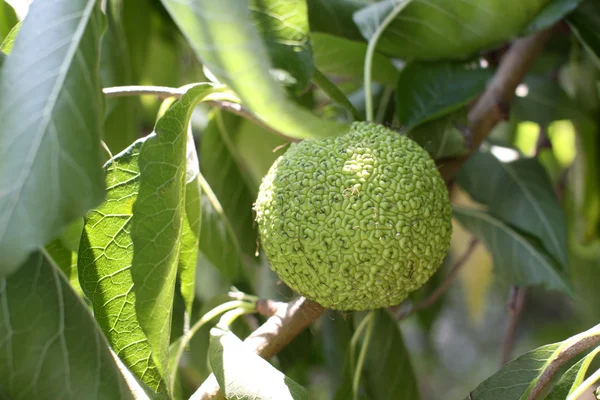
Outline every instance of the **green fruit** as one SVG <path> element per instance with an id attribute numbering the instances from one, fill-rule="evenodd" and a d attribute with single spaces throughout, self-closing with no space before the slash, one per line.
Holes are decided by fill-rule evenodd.
<path id="1" fill-rule="evenodd" d="M 262 244 L 273 269 L 285 283 L 297 292 L 325 307 L 346 310 L 373 309 L 397 304 L 426 282 L 440 266 L 448 248 L 452 230 L 451 221 L 452 213 L 446 187 L 433 161 L 425 151 L 409 138 L 376 124 L 359 122 L 353 124 L 345 135 L 318 140 L 307 140 L 293 146 L 275 162 L 262 182 L 255 207 Z"/>

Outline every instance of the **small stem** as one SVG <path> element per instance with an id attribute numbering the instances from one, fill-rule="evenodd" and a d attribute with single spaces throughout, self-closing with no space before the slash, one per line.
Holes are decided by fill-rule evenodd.
<path id="1" fill-rule="evenodd" d="M 366 121 L 373 121 L 373 113 L 374 115 L 371 83 L 372 85 L 372 65 L 376 46 L 379 39 L 387 27 L 402 10 L 409 4 L 411 0 L 401 0 L 386 17 L 370 39 L 368 45 L 365 57 L 364 80 L 365 99 L 366 109 Z"/>
<path id="2" fill-rule="evenodd" d="M 239 317 L 245 314 L 251 313 L 255 311 L 254 307 L 249 305 L 249 303 L 246 303 L 246 306 L 241 307 L 228 311 L 222 315 L 217 325 L 221 329 L 225 330 L 229 330 L 232 323 Z"/>
<path id="3" fill-rule="evenodd" d="M 394 90 L 393 87 L 389 86 L 384 89 L 376 117 L 375 118 L 375 122 L 380 123 L 382 122 L 385 115 L 385 114 L 389 101 Z"/>
<path id="4" fill-rule="evenodd" d="M 361 348 L 354 373 L 353 382 L 352 387 L 354 400 L 358 400 L 358 392 L 360 381 L 361 374 L 369 344 L 372 335 L 374 324 L 374 320 L 375 311 L 370 311 L 368 315 L 361 322 L 361 326 L 363 321 L 367 320 L 366 324 L 367 328 L 363 342 Z"/>
<path id="5" fill-rule="evenodd" d="M 357 344 L 360 336 L 363 330 L 367 327 L 369 319 L 371 315 L 369 312 L 361 321 L 354 332 L 350 342 L 350 362 L 351 370 L 354 371 L 355 369 L 354 360 L 354 356 Z"/>
<path id="6" fill-rule="evenodd" d="M 130 86 L 122 86 L 103 88 L 102 91 L 106 97 L 118 97 L 133 96 L 152 95 L 162 99 L 172 97 L 180 98 L 186 92 L 186 88 L 177 88 L 161 86 L 139 86 L 134 85 Z"/>
<path id="7" fill-rule="evenodd" d="M 478 242 L 478 239 L 472 239 L 467 248 L 460 258 L 457 260 L 444 280 L 426 299 L 412 307 L 407 311 L 397 313 L 396 318 L 400 320 L 405 318 L 421 310 L 430 306 L 440 299 L 442 295 L 446 292 L 457 275 L 460 269 L 466 262 L 473 252 Z"/>
<path id="8" fill-rule="evenodd" d="M 524 306 L 526 293 L 526 288 L 514 286 L 511 288 L 507 305 L 509 316 L 509 321 L 506 328 L 503 342 L 502 361 L 501 360 L 502 365 L 509 361 L 514 343 L 514 339 L 519 318 L 522 312 Z"/>
<path id="9" fill-rule="evenodd" d="M 314 67 L 313 74 L 313 81 L 317 87 L 323 91 L 330 99 L 344 107 L 352 114 L 354 120 L 359 121 L 363 118 L 358 111 L 341 90 L 325 75 L 321 71 Z"/>

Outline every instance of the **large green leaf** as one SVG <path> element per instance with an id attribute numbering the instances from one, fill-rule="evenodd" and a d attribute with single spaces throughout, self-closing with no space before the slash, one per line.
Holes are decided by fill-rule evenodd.
<path id="1" fill-rule="evenodd" d="M 294 92 L 302 92 L 307 88 L 311 80 L 313 64 L 312 65 L 311 47 L 309 39 L 309 27 L 306 0 L 289 0 L 285 1 L 275 0 L 250 0 L 250 9 L 252 13 L 253 20 L 265 43 L 274 68 L 274 76 L 285 85 L 291 87 Z"/>
<path id="2" fill-rule="evenodd" d="M 246 6 L 249 1 L 231 0 L 161 0 L 188 40 L 203 64 L 220 80 L 237 94 L 245 106 L 251 110 L 262 120 L 276 130 L 292 137 L 303 138 L 332 136 L 347 131 L 347 126 L 336 122 L 323 120 L 288 99 L 283 89 L 269 74 L 271 67 L 267 53 L 253 24 L 250 12 Z"/>
<path id="3" fill-rule="evenodd" d="M 567 399 L 570 394 L 583 382 L 590 365 L 596 356 L 600 351 L 600 346 L 595 349 L 570 368 L 567 370 L 556 384 L 546 398 L 546 400 L 562 400 Z"/>
<path id="4" fill-rule="evenodd" d="M 549 254 L 566 269 L 568 263 L 567 258 L 567 248 L 565 215 L 556 197 L 548 175 L 537 159 L 533 158 L 523 158 L 510 162 L 502 162 L 489 148 L 474 153 L 461 170 L 458 176 L 458 182 L 470 195 L 473 199 L 488 206 L 488 212 L 505 223 L 538 239 Z"/>
<path id="5" fill-rule="evenodd" d="M 31 251 L 44 245 L 72 220 L 85 214 L 87 210 L 101 202 L 104 196 L 104 182 L 101 165 L 100 149 L 102 97 L 98 77 L 99 42 L 102 29 L 102 18 L 95 0 L 61 0 L 52 2 L 38 1 L 33 3 L 19 33 L 11 55 L 6 60 L 0 73 L 0 207 L 0 253 L 3 259 L 0 275 L 5 275 L 17 269 Z"/>
<path id="6" fill-rule="evenodd" d="M 201 194 L 198 174 L 197 174 L 186 184 L 185 205 L 185 217 L 183 222 L 183 226 L 179 259 L 179 269 L 180 290 L 185 303 L 187 315 L 191 315 L 193 302 L 195 295 L 195 288 L 196 268 L 198 260 L 199 241 L 202 217 L 201 210 Z"/>
<path id="7" fill-rule="evenodd" d="M 564 269 L 551 258 L 535 241 L 519 231 L 507 225 L 495 217 L 484 211 L 460 206 L 453 206 L 454 216 L 466 229 L 470 231 L 484 243 L 492 255 L 497 274 L 513 284 L 524 286 L 531 285 L 543 285 L 550 289 L 556 289 L 572 295 L 572 290 L 570 286 Z"/>
<path id="8" fill-rule="evenodd" d="M 366 5 L 366 1 L 356 0 L 307 0 L 309 21 L 311 32 L 321 32 L 346 38 L 351 40 L 360 41 L 364 40 L 358 28 L 352 19 L 353 13 Z"/>
<path id="9" fill-rule="evenodd" d="M 317 68 L 324 74 L 346 79 L 350 79 L 362 82 L 364 75 L 364 59 L 366 55 L 367 48 L 367 44 L 363 42 L 355 41 L 324 33 L 313 33 L 311 36 L 312 41 L 314 62 Z M 394 66 L 389 58 L 379 53 L 375 53 L 374 56 L 372 74 L 373 80 L 388 85 L 395 85 L 399 72 Z"/>
<path id="10" fill-rule="evenodd" d="M 150 53 L 149 49 L 153 38 L 152 36 L 153 30 L 152 30 L 154 19 L 152 2 L 148 1 L 138 1 L 134 2 L 125 0 L 122 2 L 121 17 L 121 21 L 127 45 L 128 57 L 130 64 L 132 76 L 132 81 L 127 84 L 140 84 L 140 76 L 142 76 L 148 66 L 155 64 L 147 62 Z M 165 82 L 159 82 L 162 84 L 170 84 Z M 161 63 L 157 63 L 162 66 L 162 58 Z M 155 22 L 154 26 L 158 25 Z"/>
<path id="11" fill-rule="evenodd" d="M 131 372 L 156 392 L 165 393 L 166 386 L 151 356 L 151 350 L 135 312 L 136 294 L 131 273 L 131 265 L 133 257 L 133 244 L 130 236 L 132 213 L 132 206 L 137 196 L 139 185 L 138 158 L 141 146 L 146 139 L 140 139 L 105 165 L 107 189 L 106 201 L 87 215 L 78 255 L 78 271 L 81 287 L 92 303 L 95 317 L 108 339 L 115 352 Z"/>
<path id="12" fill-rule="evenodd" d="M 107 29 L 102 39 L 100 65 L 101 82 L 103 87 L 131 85 L 133 80 L 127 43 L 121 17 L 122 0 L 109 0 L 106 6 Z M 103 139 L 113 153 L 119 152 L 130 145 L 135 139 L 137 135 L 137 103 L 139 99 L 135 97 L 114 97 L 106 100 L 106 114 Z"/>
<path id="13" fill-rule="evenodd" d="M 68 281 L 53 263 L 44 250 L 32 253 L 19 270 L 8 278 L 0 278 L 0 391 L 12 400 L 49 399 L 129 399 L 133 398 L 109 350 L 107 343 L 86 306 L 72 289 Z"/>
<path id="14" fill-rule="evenodd" d="M 168 347 L 170 342 L 171 320 L 175 285 L 179 262 L 179 254 L 185 218 L 188 127 L 191 114 L 198 102 L 214 91 L 211 84 L 200 84 L 190 88 L 182 98 L 174 103 L 157 122 L 154 132 L 143 143 L 138 157 L 139 173 L 139 192 L 133 207 L 131 233 L 134 249 L 131 272 L 135 287 L 136 301 L 135 305 L 137 317 L 151 347 L 153 358 L 162 376 L 165 376 L 168 360 Z"/>
<path id="15" fill-rule="evenodd" d="M 390 55 L 406 59 L 464 59 L 473 55 L 480 51 L 500 44 L 518 35 L 529 23 L 551 0 L 528 0 L 520 1 L 518 6 L 508 7 L 504 0 L 487 0 L 483 1 L 471 0 L 460 1 L 450 0 L 414 0 L 397 15 L 381 36 L 377 46 L 377 50 Z M 381 23 L 399 2 L 395 0 L 385 0 L 371 5 L 354 13 L 354 20 L 365 38 L 370 39 Z"/>
<path id="16" fill-rule="evenodd" d="M 397 85 L 397 115 L 401 124 L 409 128 L 440 117 L 464 106 L 482 92 L 485 88 L 487 80 L 491 77 L 491 69 L 483 69 L 475 62 L 440 62 L 436 63 L 426 62 L 411 62 L 400 73 Z"/>
<path id="17" fill-rule="evenodd" d="M 594 0 L 584 0 L 574 12 L 570 14 L 567 20 L 570 26 L 579 39 L 594 56 L 598 66 L 600 67 L 600 4 Z"/>
<path id="18" fill-rule="evenodd" d="M 235 233 L 242 250 L 247 256 L 253 257 L 256 251 L 257 233 L 254 223 L 253 208 L 255 197 L 251 191 L 247 177 L 241 169 L 240 158 L 233 144 L 233 140 L 242 119 L 235 115 L 218 111 L 213 114 L 207 128 L 203 131 L 200 149 L 201 170 L 204 177 L 217 197 L 222 208 Z"/>
<path id="19" fill-rule="evenodd" d="M 265 360 L 245 347 L 242 341 L 230 331 L 226 331 L 218 326 L 211 330 L 209 353 L 210 364 L 225 397 L 243 400 L 266 400 L 270 399 L 287 400 L 292 400 L 308 399 L 308 394 L 305 389 L 276 369 Z"/>

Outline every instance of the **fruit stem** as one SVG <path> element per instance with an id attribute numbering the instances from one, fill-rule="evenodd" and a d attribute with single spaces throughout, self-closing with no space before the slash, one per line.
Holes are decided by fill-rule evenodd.
<path id="1" fill-rule="evenodd" d="M 372 122 L 374 118 L 374 114 L 372 92 L 372 67 L 375 49 L 379 39 L 387 27 L 395 18 L 412 0 L 401 0 L 387 16 L 379 26 L 378 26 L 373 35 L 369 40 L 367 50 L 365 57 L 364 80 L 366 115 L 366 120 Z"/>

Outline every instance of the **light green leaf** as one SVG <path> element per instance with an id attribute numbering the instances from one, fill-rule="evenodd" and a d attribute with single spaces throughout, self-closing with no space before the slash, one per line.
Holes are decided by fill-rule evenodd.
<path id="1" fill-rule="evenodd" d="M 362 34 L 352 19 L 353 13 L 368 4 L 366 1 L 356 0 L 307 0 L 309 20 L 311 32 L 320 32 L 345 38 L 356 41 L 364 41 Z"/>
<path id="2" fill-rule="evenodd" d="M 507 225 L 487 212 L 460 206 L 453 206 L 454 216 L 466 229 L 470 231 L 484 243 L 492 255 L 496 273 L 511 283 L 522 286 L 533 285 L 542 285 L 549 289 L 558 289 L 572 296 L 572 290 L 565 272 L 536 242 L 522 233 Z"/>
<path id="3" fill-rule="evenodd" d="M 546 400 L 564 400 L 583 382 L 590 365 L 596 356 L 600 351 L 600 347 L 598 347 L 591 352 L 578 362 L 566 371 L 550 392 L 546 398 Z"/>
<path id="4" fill-rule="evenodd" d="M 367 44 L 363 42 L 354 41 L 323 33 L 313 33 L 311 36 L 313 51 L 314 62 L 317 68 L 325 74 L 341 78 L 354 80 L 362 82 L 364 75 L 364 59 L 366 55 L 367 48 Z M 399 72 L 394 66 L 389 58 L 379 53 L 375 53 L 374 56 L 372 74 L 373 80 L 388 85 L 395 85 Z"/>
<path id="5" fill-rule="evenodd" d="M 133 81 L 128 49 L 124 30 L 121 21 L 122 0 L 108 0 L 106 6 L 107 30 L 102 38 L 101 49 L 100 68 L 101 82 L 103 87 L 131 85 Z M 103 139 L 114 154 L 121 151 L 132 143 L 137 136 L 137 107 L 139 99 L 135 97 L 114 97 L 106 100 L 106 115 Z"/>
<path id="6" fill-rule="evenodd" d="M 410 128 L 435 119 L 460 109 L 477 96 L 485 89 L 487 81 L 492 75 L 491 69 L 485 69 L 480 67 L 477 62 L 410 62 L 400 73 L 397 86 L 397 116 L 402 125 Z"/>
<path id="7" fill-rule="evenodd" d="M 281 75 L 286 75 L 283 80 L 279 79 L 285 86 L 290 86 L 294 92 L 300 93 L 306 89 L 310 83 L 313 69 L 310 41 L 308 37 L 309 29 L 306 0 L 289 0 L 285 1 L 275 0 L 250 0 L 250 8 L 255 26 L 261 35 L 264 41 L 273 64 L 273 74 L 276 78 Z"/>
<path id="8" fill-rule="evenodd" d="M 0 73 L 0 228 L 0 253 L 3 259 L 0 276 L 14 272 L 31 251 L 44 245 L 71 221 L 102 201 L 104 194 L 104 180 L 102 172 L 100 143 L 102 99 L 98 76 L 98 60 L 100 36 L 102 31 L 102 18 L 95 0 L 61 0 L 52 2 L 37 1 L 32 4 L 21 28 L 11 55 L 6 60 Z"/>
<path id="9" fill-rule="evenodd" d="M 459 1 L 451 0 L 414 0 L 397 16 L 383 33 L 377 45 L 377 50 L 389 55 L 409 60 L 416 59 L 427 60 L 450 59 L 465 59 L 474 55 L 481 50 L 496 46 L 517 36 L 538 13 L 548 4 L 551 0 L 525 0 L 520 2 L 518 7 L 507 7 L 505 0 L 488 0 L 484 1 L 472 0 Z M 378 27 L 398 2 L 397 0 L 385 0 L 370 5 L 354 13 L 354 20 L 365 38 L 370 39 Z"/>
<path id="10" fill-rule="evenodd" d="M 561 266 L 561 270 L 566 271 L 568 266 L 565 216 L 562 208 L 558 202 L 548 175 L 537 159 L 531 158 L 523 158 L 510 162 L 501 162 L 489 148 L 475 152 L 461 170 L 457 178 L 459 185 L 465 189 L 474 200 L 488 206 L 488 213 L 510 226 L 537 238 L 545 249 Z"/>
<path id="11" fill-rule="evenodd" d="M 65 247 L 60 239 L 56 238 L 49 243 L 45 246 L 45 250 L 50 258 L 59 269 L 64 273 L 67 278 L 70 278 L 71 276 L 73 252 L 69 249 Z"/>
<path id="12" fill-rule="evenodd" d="M 266 400 L 270 399 L 287 400 L 299 400 L 308 398 L 308 393 L 305 389 L 276 369 L 265 360 L 245 347 L 242 341 L 231 332 L 223 330 L 217 326 L 210 331 L 211 335 L 209 350 L 209 356 L 210 364 L 225 397 L 243 400 Z"/>
<path id="13" fill-rule="evenodd" d="M 23 21 L 19 21 L 8 33 L 5 37 L 1 43 L 0 47 L 0 51 L 6 55 L 9 55 L 12 51 L 17 35 L 22 25 Z"/>
<path id="14" fill-rule="evenodd" d="M 214 90 L 211 84 L 200 84 L 190 88 L 182 98 L 173 104 L 157 122 L 154 132 L 143 143 L 138 157 L 139 173 L 139 192 L 133 207 L 131 233 L 134 249 L 131 271 L 136 293 L 135 309 L 140 325 L 147 337 L 155 363 L 162 377 L 166 375 L 170 337 L 173 300 L 185 214 L 187 134 L 190 117 L 195 105 Z"/>
<path id="15" fill-rule="evenodd" d="M 535 17 L 527 26 L 522 35 L 528 35 L 540 30 L 550 27 L 575 9 L 576 9 L 579 4 L 583 0 L 551 0 Z"/>
<path id="16" fill-rule="evenodd" d="M 600 67 L 600 4 L 594 0 L 583 0 L 579 6 L 567 19 L 569 25 L 580 41 L 584 44 L 586 48 L 594 57 L 597 66 Z"/>
<path id="17" fill-rule="evenodd" d="M 133 398 L 109 350 L 107 343 L 86 306 L 72 289 L 64 276 L 53 263 L 44 250 L 32 253 L 19 270 L 8 278 L 0 278 L 0 386 L 8 398 L 15 400 L 46 399 L 50 400 L 59 399 L 71 400 L 88 399 L 129 399 Z"/>
<path id="18" fill-rule="evenodd" d="M 108 339 L 114 351 L 131 372 L 155 392 L 166 393 L 166 386 L 151 356 L 151 350 L 135 312 L 136 295 L 130 267 L 133 257 L 133 244 L 130 236 L 132 213 L 132 206 L 138 193 L 139 181 L 138 156 L 145 139 L 140 139 L 105 165 L 107 192 L 105 203 L 87 214 L 78 255 L 78 271 L 81 287 L 92 303 L 95 317 Z"/>
<path id="19" fill-rule="evenodd" d="M 232 142 L 242 119 L 233 114 L 216 111 L 212 115 L 208 125 L 202 134 L 200 149 L 201 170 L 204 177 L 217 198 L 235 234 L 241 249 L 247 257 L 253 258 L 256 251 L 257 235 L 252 208 L 255 200 L 247 176 L 241 168 L 240 158 Z"/>
<path id="20" fill-rule="evenodd" d="M 247 0 L 223 0 L 216 2 L 212 0 L 161 0 L 188 40 L 202 62 L 220 81 L 224 83 L 238 95 L 243 104 L 267 124 L 276 130 L 288 136 L 300 138 L 325 137 L 343 133 L 348 129 L 347 125 L 343 125 L 336 122 L 323 120 L 288 99 L 282 87 L 273 80 L 269 72 L 271 68 L 266 50 L 252 22 L 250 12 L 244 5 L 248 4 Z"/>
<path id="21" fill-rule="evenodd" d="M 414 140 L 430 154 L 433 159 L 437 160 L 465 155 L 468 151 L 465 141 L 468 131 L 467 110 L 464 106 L 463 108 L 453 113 L 419 125 L 408 131 L 407 135 Z"/>

